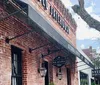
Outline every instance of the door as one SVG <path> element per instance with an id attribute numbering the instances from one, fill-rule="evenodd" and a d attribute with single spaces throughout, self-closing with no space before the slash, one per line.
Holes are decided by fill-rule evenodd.
<path id="1" fill-rule="evenodd" d="M 67 68 L 67 85 L 71 85 L 71 72 L 70 68 Z"/>
<path id="2" fill-rule="evenodd" d="M 16 47 L 12 46 L 11 47 L 11 54 L 12 58 L 11 56 L 12 60 L 12 64 L 11 62 L 12 66 L 12 72 L 11 81 L 11 85 L 22 85 L 22 51 L 21 53 L 22 50 Z"/>
<path id="3" fill-rule="evenodd" d="M 45 85 L 49 85 L 49 77 L 48 66 L 48 62 L 45 61 L 45 67 L 47 70 L 47 72 L 45 78 Z"/>

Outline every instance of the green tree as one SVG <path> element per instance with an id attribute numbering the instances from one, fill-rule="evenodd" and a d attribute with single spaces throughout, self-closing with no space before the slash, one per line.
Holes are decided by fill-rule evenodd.
<path id="1" fill-rule="evenodd" d="M 91 84 L 92 85 L 96 85 L 93 81 Z"/>
<path id="2" fill-rule="evenodd" d="M 99 70 L 100 66 L 100 56 L 99 56 L 93 60 L 93 62 L 95 66 L 95 68 L 98 68 Z"/>

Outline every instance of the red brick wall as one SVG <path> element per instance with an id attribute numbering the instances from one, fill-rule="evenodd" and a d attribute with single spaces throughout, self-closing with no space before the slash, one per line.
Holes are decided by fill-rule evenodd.
<path id="1" fill-rule="evenodd" d="M 10 82 L 11 78 L 11 57 L 10 48 L 9 47 L 5 45 L 4 39 L 0 38 L 0 85 L 8 85 L 6 84 L 10 85 L 11 81 Z M 1 33 L 3 33 L 0 29 L 0 37 L 4 35 Z"/>
<path id="2" fill-rule="evenodd" d="M 55 85 L 67 85 L 67 79 L 66 68 L 64 67 L 60 70 L 62 70 L 62 78 L 63 79 L 59 80 L 56 75 L 57 71 L 57 69 L 58 68 L 54 67 L 53 72 L 54 73 L 53 78 L 53 82 L 54 80 Z"/>
<path id="3" fill-rule="evenodd" d="M 22 22 L 17 19 L 13 17 L 11 17 L 5 20 L 0 22 L 0 85 L 11 85 L 11 47 L 9 46 L 13 45 L 18 47 L 22 49 L 23 49 L 22 54 L 23 76 L 23 85 L 44 85 L 44 78 L 41 78 L 41 77 L 37 70 L 39 66 L 39 59 L 41 55 L 41 53 L 45 54 L 47 53 L 47 49 L 48 47 L 52 49 L 55 48 L 51 45 L 52 46 L 47 46 L 43 48 L 36 50 L 31 53 L 29 53 L 28 49 L 30 48 L 28 47 L 34 48 L 42 45 L 48 42 L 48 40 L 47 40 L 37 33 L 36 32 L 30 33 L 21 37 L 17 38 L 13 40 L 8 44 L 5 42 L 5 38 L 8 37 L 10 38 L 20 34 L 24 33 L 28 31 L 26 28 L 26 27 Z M 50 74 L 49 74 L 51 78 L 50 80 L 55 82 L 56 85 L 67 85 L 66 73 L 64 68 L 66 67 L 63 67 L 63 78 L 60 82 L 55 75 L 56 74 L 56 70 L 54 69 L 55 67 L 52 69 L 52 67 L 49 63 L 50 70 L 48 71 L 54 71 L 52 72 L 54 73 L 50 72 Z M 57 54 L 53 54 L 51 55 L 46 57 L 45 60 L 49 62 L 51 61 L 53 57 L 51 57 L 56 55 Z M 4 12 L 4 15 L 2 16 L 6 16 L 7 15 L 1 8 L 0 12 Z M 2 17 L 0 14 L 0 18 Z"/>

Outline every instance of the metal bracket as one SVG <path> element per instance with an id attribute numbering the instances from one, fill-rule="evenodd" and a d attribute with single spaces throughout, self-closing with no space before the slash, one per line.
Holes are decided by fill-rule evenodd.
<path id="1" fill-rule="evenodd" d="M 35 50 L 39 49 L 48 45 L 52 44 L 53 43 L 48 43 L 43 45 L 42 45 L 38 47 L 31 49 L 33 48 L 29 48 L 29 51 L 30 53 Z"/>
<path id="2" fill-rule="evenodd" d="M 48 51 L 47 49 L 48 53 L 43 55 L 42 53 L 43 57 L 42 55 L 43 58 L 47 56 L 60 51 L 64 49 L 51 50 L 48 49 Z"/>
<path id="3" fill-rule="evenodd" d="M 29 31 L 25 33 L 21 34 L 11 38 L 6 37 L 5 42 L 7 43 L 11 42 L 9 41 L 20 37 L 30 33 L 34 31 L 35 30 L 30 30 L 32 31 Z"/>
<path id="4" fill-rule="evenodd" d="M 28 9 L 26 8 L 26 7 L 19 10 L 12 13 L 5 17 L 0 19 L 0 21 L 2 21 L 10 17 L 11 16 L 12 16 L 22 11 Z"/>

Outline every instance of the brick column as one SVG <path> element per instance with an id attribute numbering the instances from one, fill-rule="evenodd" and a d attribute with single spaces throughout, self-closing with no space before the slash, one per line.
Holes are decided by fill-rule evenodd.
<path id="1" fill-rule="evenodd" d="M 23 85 L 27 85 L 27 53 L 28 52 L 24 51 L 22 57 L 22 81 Z"/>

